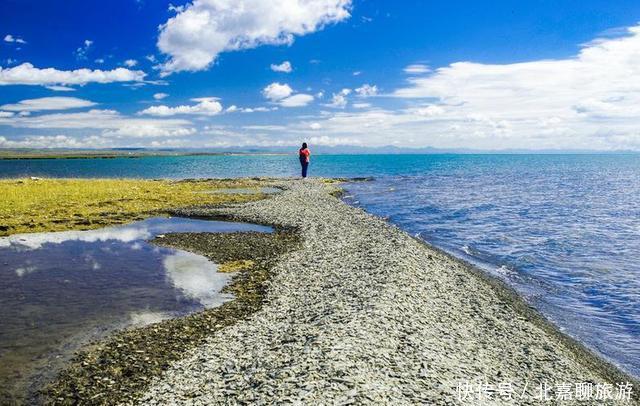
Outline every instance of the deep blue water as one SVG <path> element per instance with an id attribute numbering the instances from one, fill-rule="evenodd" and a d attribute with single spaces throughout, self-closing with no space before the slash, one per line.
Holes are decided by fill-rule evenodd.
<path id="1" fill-rule="evenodd" d="M 388 217 L 391 222 L 437 246 L 475 263 L 511 284 L 535 306 L 564 330 L 636 376 L 640 376 L 640 155 L 329 155 L 312 157 L 310 176 L 351 177 L 375 177 L 375 181 L 349 184 L 347 201 L 377 215 Z M 135 159 L 0 161 L 0 176 L 116 177 L 181 178 L 260 176 L 296 176 L 298 169 L 297 156 L 199 156 L 195 157 L 155 157 Z"/>

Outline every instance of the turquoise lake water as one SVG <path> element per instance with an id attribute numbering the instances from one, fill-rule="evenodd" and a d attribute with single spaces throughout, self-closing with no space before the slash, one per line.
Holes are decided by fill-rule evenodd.
<path id="1" fill-rule="evenodd" d="M 630 373 L 640 377 L 640 155 L 326 155 L 312 157 L 310 176 L 345 177 L 374 177 L 375 181 L 347 184 L 347 202 L 384 217 L 408 232 L 475 264 L 512 285 L 532 304 L 561 328 Z M 296 176 L 298 172 L 297 156 L 214 156 L 52 160 L 18 160 L 0 161 L 0 176 L 186 178 L 258 176 Z"/>

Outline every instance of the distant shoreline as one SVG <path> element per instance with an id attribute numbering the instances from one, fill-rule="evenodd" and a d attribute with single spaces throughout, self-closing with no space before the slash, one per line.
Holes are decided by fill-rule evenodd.
<path id="1" fill-rule="evenodd" d="M 42 149 L 36 148 L 30 149 L 0 148 L 0 160 L 63 159 L 104 159 L 127 158 L 162 157 L 217 156 L 285 156 L 295 154 L 297 146 L 269 148 L 247 146 L 244 150 L 224 149 L 154 149 L 138 148 L 104 149 Z M 421 148 L 368 147 L 331 146 L 316 145 L 312 149 L 314 156 L 323 155 L 506 155 L 510 156 L 533 155 L 640 155 L 640 151 L 615 150 L 611 151 L 587 150 L 477 150 L 455 149 Z"/>
<path id="2" fill-rule="evenodd" d="M 128 158 L 165 157 L 194 156 L 276 156 L 287 155 L 286 153 L 266 152 L 184 152 L 160 151 L 138 151 L 134 152 L 128 151 L 113 151 L 105 152 L 91 151 L 57 152 L 48 151 L 26 152 L 6 152 L 0 151 L 0 160 L 22 160 L 45 159 L 105 159 Z"/>

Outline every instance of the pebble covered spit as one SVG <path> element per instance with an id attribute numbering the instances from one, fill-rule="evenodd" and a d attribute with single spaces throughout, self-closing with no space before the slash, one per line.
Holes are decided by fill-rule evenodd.
<path id="1" fill-rule="evenodd" d="M 215 210 L 244 220 L 297 227 L 303 240 L 303 249 L 284 255 L 274 270 L 263 307 L 247 319 L 218 332 L 170 368 L 142 397 L 142 403 L 149 405 L 186 404 L 288 403 L 309 404 L 540 404 L 538 386 L 546 381 L 549 385 L 608 382 L 623 376 L 578 350 L 529 313 L 524 305 L 461 262 L 416 240 L 392 225 L 359 209 L 348 206 L 329 193 L 336 189 L 319 181 L 282 181 L 283 192 L 261 201 Z M 511 400 L 505 397 L 479 398 L 477 392 L 464 399 L 460 389 L 473 382 L 497 386 L 511 382 L 515 391 Z M 589 401 L 569 400 L 561 404 L 607 404 L 593 398 Z M 215 214 L 204 210 L 188 214 Z"/>

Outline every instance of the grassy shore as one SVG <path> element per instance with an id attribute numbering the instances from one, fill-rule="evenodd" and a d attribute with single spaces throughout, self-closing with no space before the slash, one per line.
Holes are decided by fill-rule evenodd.
<path id="1" fill-rule="evenodd" d="M 261 186 L 261 182 L 254 180 L 190 180 L 182 181 L 115 179 L 14 179 L 0 181 L 0 237 L 16 233 L 94 229 L 110 225 L 120 224 L 164 213 L 170 209 L 207 204 L 213 205 L 248 201 L 261 198 L 261 194 L 235 194 L 231 193 L 219 194 L 214 193 L 217 189 L 236 188 L 255 188 Z"/>

